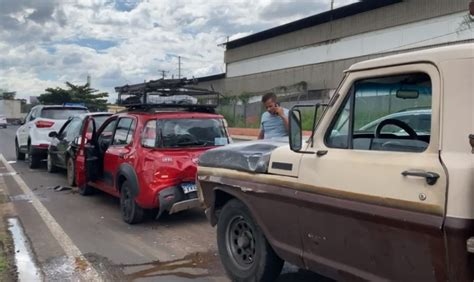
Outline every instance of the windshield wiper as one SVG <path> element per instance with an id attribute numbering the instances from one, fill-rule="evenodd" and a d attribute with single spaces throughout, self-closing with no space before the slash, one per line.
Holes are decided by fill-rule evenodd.
<path id="1" fill-rule="evenodd" d="M 184 142 L 180 142 L 176 143 L 176 145 L 181 146 L 190 146 L 192 145 L 203 146 L 207 144 L 199 141 L 186 141 Z"/>

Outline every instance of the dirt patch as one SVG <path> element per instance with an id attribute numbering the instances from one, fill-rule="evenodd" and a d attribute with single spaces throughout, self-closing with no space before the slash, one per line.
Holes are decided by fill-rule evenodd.
<path id="1" fill-rule="evenodd" d="M 0 281 L 17 281 L 17 274 L 15 262 L 14 251 L 14 246 L 12 238 L 8 230 L 8 225 L 6 221 L 7 217 L 10 216 L 11 208 L 6 206 L 9 205 L 4 203 L 0 205 L 0 214 L 3 216 L 0 219 Z"/>

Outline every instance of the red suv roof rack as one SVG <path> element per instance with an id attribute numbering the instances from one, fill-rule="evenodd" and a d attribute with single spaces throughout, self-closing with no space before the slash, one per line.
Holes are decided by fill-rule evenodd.
<path id="1" fill-rule="evenodd" d="M 198 82 L 194 79 L 191 80 L 184 78 L 182 79 L 165 79 L 153 80 L 146 82 L 137 84 L 115 87 L 115 90 L 118 94 L 118 104 L 124 106 L 130 111 L 136 110 L 145 111 L 150 111 L 159 109 L 192 111 L 214 113 L 216 108 L 219 104 L 219 98 L 221 94 L 215 91 L 191 86 Z"/>

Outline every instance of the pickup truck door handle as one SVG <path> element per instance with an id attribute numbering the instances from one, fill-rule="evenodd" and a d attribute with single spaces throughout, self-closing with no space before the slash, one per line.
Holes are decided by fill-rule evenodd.
<path id="1" fill-rule="evenodd" d="M 418 171 L 412 170 L 414 171 L 407 170 L 400 173 L 404 176 L 424 177 L 425 178 L 428 185 L 432 185 L 436 184 L 437 181 L 440 176 L 437 173 L 433 172 L 428 172 L 422 171 L 416 170 Z"/>

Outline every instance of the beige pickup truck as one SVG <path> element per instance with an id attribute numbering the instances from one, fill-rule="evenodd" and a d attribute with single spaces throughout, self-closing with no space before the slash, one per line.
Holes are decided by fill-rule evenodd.
<path id="1" fill-rule="evenodd" d="M 349 68 L 335 94 L 327 105 L 311 105 L 323 112 L 310 139 L 305 141 L 301 133 L 304 105 L 294 107 L 290 112 L 290 144 L 270 143 L 236 144 L 210 151 L 201 157 L 198 172 L 199 193 L 210 223 L 217 226 L 217 236 L 220 258 L 230 278 L 237 281 L 272 281 L 279 275 L 284 261 L 338 280 L 474 281 L 474 134 L 474 44 L 467 43 L 401 54 L 358 63 Z"/>

